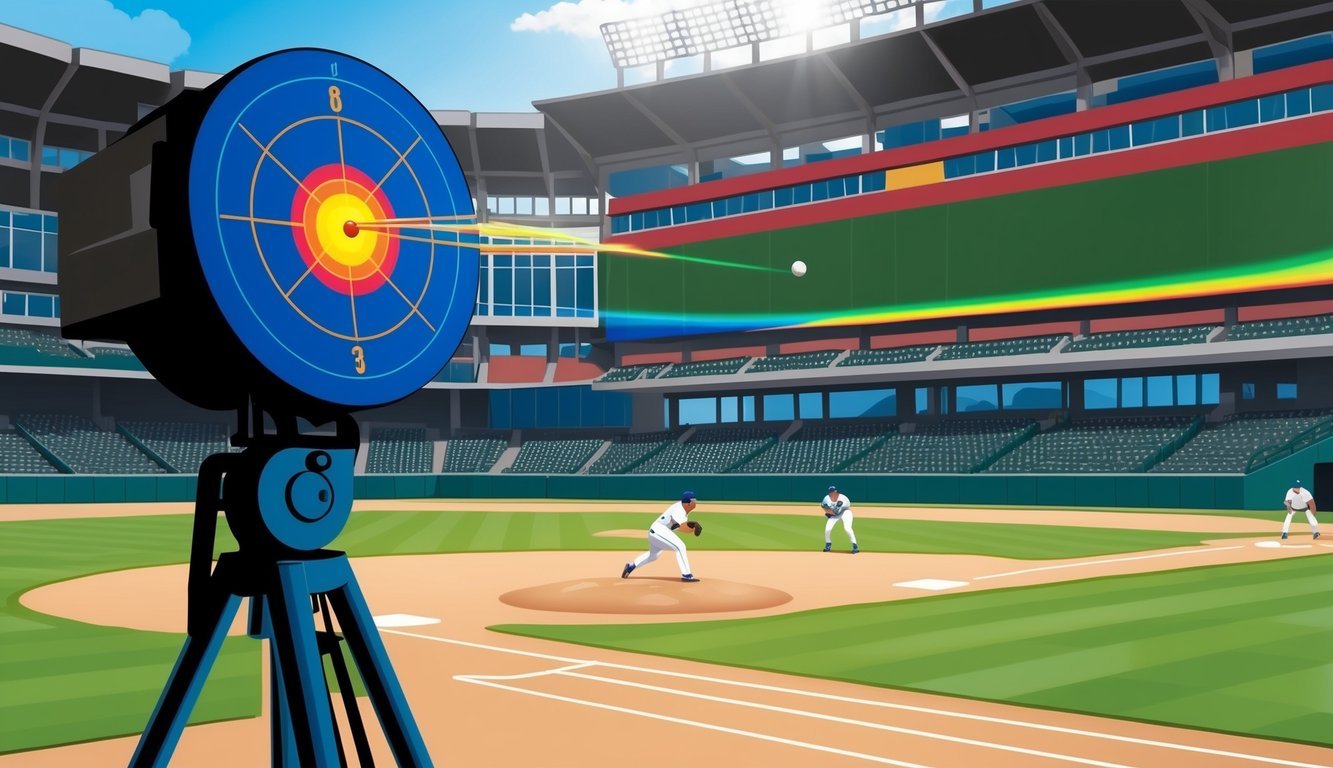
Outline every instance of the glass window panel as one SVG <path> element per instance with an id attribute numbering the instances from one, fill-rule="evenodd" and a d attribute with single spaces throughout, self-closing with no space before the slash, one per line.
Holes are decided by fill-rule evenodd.
<path id="1" fill-rule="evenodd" d="M 979 385 L 961 385 L 956 388 L 956 411 L 960 413 L 998 410 L 999 406 L 998 386 L 994 384 L 981 384 Z"/>
<path id="2" fill-rule="evenodd" d="M 1205 110 L 1205 124 L 1207 132 L 1222 130 L 1227 129 L 1227 117 L 1225 107 L 1212 107 Z"/>
<path id="3" fill-rule="evenodd" d="M 627 217 L 623 216 L 612 217 L 612 230 L 613 234 L 620 234 L 628 231 Z"/>
<path id="4" fill-rule="evenodd" d="M 1198 135 L 1204 132 L 1204 113 L 1202 109 L 1185 113 L 1181 117 L 1181 132 L 1183 136 L 1189 136 Z"/>
<path id="5" fill-rule="evenodd" d="M 1144 382 L 1142 377 L 1129 377 L 1121 379 L 1121 396 L 1120 403 L 1122 408 L 1138 408 L 1143 407 Z"/>
<path id="6" fill-rule="evenodd" d="M 1084 409 L 1091 410 L 1116 408 L 1118 404 L 1117 395 L 1118 380 L 1113 379 L 1090 379 L 1084 381 Z"/>
<path id="7" fill-rule="evenodd" d="M 800 419 L 823 419 L 823 394 L 819 392 L 806 392 L 798 395 L 799 409 Z"/>
<path id="8" fill-rule="evenodd" d="M 1333 109 L 1333 83 L 1327 83 L 1311 87 L 1311 112 L 1319 112 Z"/>
<path id="9" fill-rule="evenodd" d="M 13 239 L 12 266 L 17 269 L 42 270 L 42 237 L 41 233 L 20 229 L 16 229 L 12 231 Z"/>
<path id="10" fill-rule="evenodd" d="M 775 207 L 784 207 L 793 204 L 793 191 L 791 187 L 783 187 L 774 191 L 775 203 Z"/>
<path id="11" fill-rule="evenodd" d="M 1109 134 L 1108 130 L 1097 130 L 1092 133 L 1092 153 L 1099 153 L 1108 151 L 1110 147 Z"/>
<path id="12" fill-rule="evenodd" d="M 1058 159 L 1058 144 L 1056 140 L 1047 140 L 1036 145 L 1038 162 L 1046 162 Z"/>
<path id="13" fill-rule="evenodd" d="M 579 267 L 592 267 L 594 257 L 590 255 L 580 255 L 576 257 L 576 265 Z"/>
<path id="14" fill-rule="evenodd" d="M 11 139 L 10 146 L 10 158 L 16 160 L 23 162 L 27 162 L 31 160 L 30 151 L 30 142 L 18 139 Z"/>
<path id="15" fill-rule="evenodd" d="M 12 227 L 36 231 L 41 231 L 43 227 L 43 219 L 42 214 L 14 212 L 12 216 Z"/>
<path id="16" fill-rule="evenodd" d="M 1007 169 L 1015 166 L 1015 149 L 1011 147 L 996 150 L 996 162 L 995 166 L 997 170 Z"/>
<path id="17" fill-rule="evenodd" d="M 670 415 L 670 400 L 665 398 L 663 400 L 663 427 L 667 429 L 671 428 Z"/>
<path id="18" fill-rule="evenodd" d="M 1220 401 L 1220 375 L 1216 373 L 1207 373 L 1200 376 L 1200 404 L 1207 405 L 1217 405 Z"/>
<path id="19" fill-rule="evenodd" d="M 1255 124 L 1258 120 L 1258 102 L 1255 98 L 1225 106 L 1227 115 L 1227 124 L 1229 128 L 1233 128 Z"/>
<path id="20" fill-rule="evenodd" d="M 635 231 L 641 230 L 645 228 L 645 216 L 643 212 L 639 212 L 631 214 L 631 229 Z"/>
<path id="21" fill-rule="evenodd" d="M 938 406 L 938 410 L 941 415 L 948 415 L 950 411 L 950 387 L 946 386 L 941 386 L 938 390 L 937 400 Z"/>
<path id="22" fill-rule="evenodd" d="M 513 304 L 513 269 L 499 265 L 499 261 L 508 257 L 496 256 L 496 265 L 493 271 L 493 280 L 494 302 L 504 304 Z"/>
<path id="23" fill-rule="evenodd" d="M 975 163 L 975 172 L 980 173 L 989 172 L 995 170 L 995 162 L 996 154 L 992 151 L 977 153 L 974 157 Z"/>
<path id="24" fill-rule="evenodd" d="M 1176 376 L 1176 405 L 1195 405 L 1197 401 L 1198 382 L 1196 374 L 1186 374 Z"/>
<path id="25" fill-rule="evenodd" d="M 8 137 L 0 136 L 0 158 L 10 158 L 10 141 Z"/>
<path id="26" fill-rule="evenodd" d="M 10 244 L 10 230 L 4 227 L 0 227 L 0 267 L 7 268 L 11 266 Z"/>
<path id="27" fill-rule="evenodd" d="M 807 184 L 803 184 L 793 187 L 793 196 L 794 204 L 801 204 L 810 202 L 812 193 L 811 185 Z"/>
<path id="28" fill-rule="evenodd" d="M 1147 406 L 1151 407 L 1174 406 L 1174 376 L 1153 376 L 1146 379 Z"/>
<path id="29" fill-rule="evenodd" d="M 576 309 L 582 312 L 586 311 L 589 315 L 594 306 L 594 270 L 589 268 L 579 268 L 577 278 Z"/>
<path id="30" fill-rule="evenodd" d="M 534 214 L 538 216 L 548 216 L 550 212 L 550 199 L 543 197 L 539 197 L 534 199 Z M 615 217 L 622 220 L 622 227 L 627 226 L 626 217 Z"/>
<path id="31" fill-rule="evenodd" d="M 571 199 L 571 210 L 574 215 L 587 215 L 588 211 L 588 199 L 583 197 L 576 197 Z"/>
<path id="32" fill-rule="evenodd" d="M 4 292 L 2 304 L 0 306 L 4 314 L 21 316 L 26 314 L 26 295 L 21 293 L 13 292 Z"/>
<path id="33" fill-rule="evenodd" d="M 1127 148 L 1131 146 L 1130 139 L 1130 132 L 1128 124 L 1114 127 L 1108 129 L 1110 149 L 1115 150 Z"/>
<path id="34" fill-rule="evenodd" d="M 533 199 L 529 197 L 519 197 L 516 202 L 516 213 L 519 215 L 532 215 L 533 211 Z"/>
<path id="35" fill-rule="evenodd" d="M 1002 406 L 1006 409 L 1058 409 L 1063 406 L 1062 385 L 1056 380 L 1046 382 L 1029 382 L 1007 383 L 1002 386 Z"/>
<path id="36" fill-rule="evenodd" d="M 59 149 L 51 146 L 43 146 L 41 152 L 41 164 L 47 166 L 58 166 L 59 162 Z"/>
<path id="37" fill-rule="evenodd" d="M 727 206 L 726 211 L 728 216 L 739 215 L 744 212 L 743 209 L 743 196 L 735 196 L 727 199 L 726 202 Z"/>
<path id="38" fill-rule="evenodd" d="M 794 399 L 792 394 L 763 395 L 763 409 L 765 421 L 785 421 L 794 419 Z"/>
<path id="39" fill-rule="evenodd" d="M 479 271 L 479 277 L 478 300 L 482 303 L 489 303 L 489 280 L 488 267 L 483 264 Z"/>
<path id="40" fill-rule="evenodd" d="M 1073 136 L 1074 142 L 1074 150 L 1076 156 L 1083 156 L 1091 153 L 1092 135 L 1088 133 Z"/>
<path id="41" fill-rule="evenodd" d="M 755 396 L 750 395 L 742 397 L 742 421 L 751 422 L 755 421 Z"/>
<path id="42" fill-rule="evenodd" d="M 48 295 L 34 294 L 28 295 L 28 315 L 34 317 L 53 317 L 54 312 L 53 301 L 53 297 Z M 1279 389 L 1283 386 L 1279 384 Z"/>
<path id="43" fill-rule="evenodd" d="M 570 197 L 557 197 L 555 200 L 555 207 L 556 215 L 570 215 Z"/>
<path id="44" fill-rule="evenodd" d="M 1256 385 L 1253 383 L 1242 383 L 1241 390 L 1243 400 L 1254 400 L 1256 397 Z"/>
<path id="45" fill-rule="evenodd" d="M 823 181 L 811 182 L 811 197 L 812 201 L 820 201 L 828 198 L 828 185 Z"/>
<path id="46" fill-rule="evenodd" d="M 513 303 L 517 305 L 530 305 L 532 302 L 532 273 L 530 269 L 525 267 L 514 269 L 514 282 Z"/>
<path id="47" fill-rule="evenodd" d="M 1287 116 L 1292 117 L 1304 115 L 1310 113 L 1311 101 L 1311 93 L 1309 88 L 1288 92 L 1285 96 L 1286 103 L 1285 108 Z"/>
<path id="48" fill-rule="evenodd" d="M 1060 158 L 1069 158 L 1074 156 L 1073 149 L 1074 146 L 1073 137 L 1063 137 L 1058 140 L 1059 147 L 1058 152 Z"/>
<path id="49" fill-rule="evenodd" d="M 770 189 L 757 193 L 758 203 L 759 210 L 767 210 L 773 208 L 773 193 Z"/>
<path id="50" fill-rule="evenodd" d="M 1036 144 L 1026 144 L 1015 148 L 1016 163 L 1021 166 L 1031 164 L 1036 162 L 1037 148 Z"/>
<path id="51" fill-rule="evenodd" d="M 588 198 L 588 214 L 594 216 L 599 215 L 600 204 L 601 202 L 599 198 Z"/>
<path id="52" fill-rule="evenodd" d="M 513 197 L 506 196 L 498 198 L 498 212 L 502 215 L 513 214 L 515 210 L 515 201 Z"/>
<path id="53" fill-rule="evenodd" d="M 853 418 L 892 417 L 896 415 L 896 389 L 875 389 L 871 390 L 836 391 L 829 392 L 829 418 Z"/>
<path id="54" fill-rule="evenodd" d="M 925 414 L 929 413 L 929 388 L 923 387 L 915 388 L 915 414 Z"/>
<path id="55" fill-rule="evenodd" d="M 533 270 L 532 303 L 536 306 L 543 306 L 549 309 L 542 315 L 548 315 L 551 302 L 551 271 L 549 267 L 539 268 Z"/>
<path id="56" fill-rule="evenodd" d="M 1262 97 L 1258 100 L 1259 121 L 1265 122 L 1282 119 L 1286 117 L 1286 112 L 1285 107 L 1286 101 L 1285 94 L 1275 94 Z"/>
<path id="57" fill-rule="evenodd" d="M 1276 383 L 1276 398 L 1280 400 L 1294 400 L 1298 398 L 1298 389 L 1296 383 Z M 32 312 L 32 299 L 37 297 L 31 297 L 29 300 L 29 307 L 30 315 Z"/>
<path id="58" fill-rule="evenodd" d="M 733 423 L 738 421 L 738 396 L 727 396 L 720 398 L 720 421 L 723 423 Z"/>

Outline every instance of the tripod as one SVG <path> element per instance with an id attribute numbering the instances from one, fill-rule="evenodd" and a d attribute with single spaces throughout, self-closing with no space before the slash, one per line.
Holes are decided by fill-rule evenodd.
<path id="1" fill-rule="evenodd" d="M 432 763 L 345 553 L 321 549 L 339 534 L 351 513 L 352 477 L 357 442 L 355 422 L 345 419 L 336 438 L 289 434 L 253 439 L 242 453 L 209 456 L 200 467 L 190 563 L 188 637 L 130 763 L 131 768 L 166 767 L 243 597 L 250 598 L 250 636 L 270 638 L 272 686 L 272 765 L 318 768 L 346 766 L 346 755 L 336 731 L 320 654 L 331 652 L 361 765 L 373 764 L 330 612 L 338 622 L 399 766 L 426 767 Z M 218 510 L 225 511 L 240 551 L 223 553 L 210 573 Z M 316 633 L 312 597 L 324 617 L 325 631 Z"/>

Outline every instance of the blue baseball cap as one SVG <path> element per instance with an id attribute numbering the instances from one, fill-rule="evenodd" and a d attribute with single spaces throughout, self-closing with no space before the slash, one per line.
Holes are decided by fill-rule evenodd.
<path id="1" fill-rule="evenodd" d="M 1299 480 L 1295 480 L 1293 483 L 1293 487 L 1301 487 L 1303 483 Z"/>
<path id="2" fill-rule="evenodd" d="M 688 490 L 681 493 L 681 503 L 687 503 L 692 502 L 696 500 L 696 496 L 694 492 Z"/>
<path id="3" fill-rule="evenodd" d="M 835 492 L 839 489 L 835 486 L 832 485 L 828 487 L 827 492 Z"/>

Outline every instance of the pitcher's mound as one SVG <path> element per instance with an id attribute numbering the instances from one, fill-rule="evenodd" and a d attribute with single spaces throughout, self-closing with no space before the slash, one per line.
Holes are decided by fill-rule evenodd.
<path id="1" fill-rule="evenodd" d="M 792 595 L 776 589 L 710 578 L 696 583 L 684 583 L 675 578 L 633 577 L 626 579 L 608 577 L 575 580 L 542 585 L 512 591 L 499 596 L 503 603 L 518 607 L 548 611 L 620 614 L 675 614 L 744 611 L 774 607 L 792 601 Z"/>

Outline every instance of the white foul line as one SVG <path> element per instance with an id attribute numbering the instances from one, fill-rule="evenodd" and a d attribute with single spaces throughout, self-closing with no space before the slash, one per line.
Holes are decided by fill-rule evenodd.
<path id="1" fill-rule="evenodd" d="M 906 768 L 929 768 L 924 765 L 795 740 L 703 722 L 669 716 L 647 711 L 628 708 L 506 685 L 473 677 L 461 676 L 454 679 L 471 683 L 554 700 L 655 719 L 677 724 L 682 724 L 735 735 L 739 735 L 796 747 L 865 760 L 872 762 Z"/>
<path id="2" fill-rule="evenodd" d="M 816 719 L 966 745 L 988 748 L 1106 768 L 1130 768 L 1125 765 L 996 743 L 854 719 L 730 698 L 720 697 L 670 688 L 580 673 L 560 672 L 561 676 L 565 676 L 665 693 L 680 696 Z"/>
<path id="3" fill-rule="evenodd" d="M 381 634 L 394 634 L 431 641 L 575 664 L 585 663 L 610 669 L 618 669 L 775 692 L 854 704 L 947 717 L 1126 743 L 1298 768 L 1328 768 L 1328 766 L 1217 749 L 1024 721 L 883 701 L 865 699 L 680 672 L 607 662 L 578 660 L 554 655 L 389 629 L 381 629 Z M 487 684 L 480 680 L 472 680 L 478 684 Z M 514 689 L 529 693 L 526 689 Z"/>
<path id="4" fill-rule="evenodd" d="M 597 662 L 585 662 L 552 669 L 513 675 L 458 675 L 453 679 L 469 682 L 474 682 L 482 680 L 513 680 L 534 678 L 548 675 L 565 673 L 580 669 L 597 666 Z"/>
<path id="5" fill-rule="evenodd" d="M 980 580 L 1004 577 L 1044 571 L 1111 563 L 1134 561 L 1195 554 L 1226 551 L 1245 548 L 1241 545 L 1225 547 L 1211 547 L 1181 551 L 1177 551 L 1136 556 L 1084 561 L 1047 566 L 975 577 L 974 580 Z"/>

